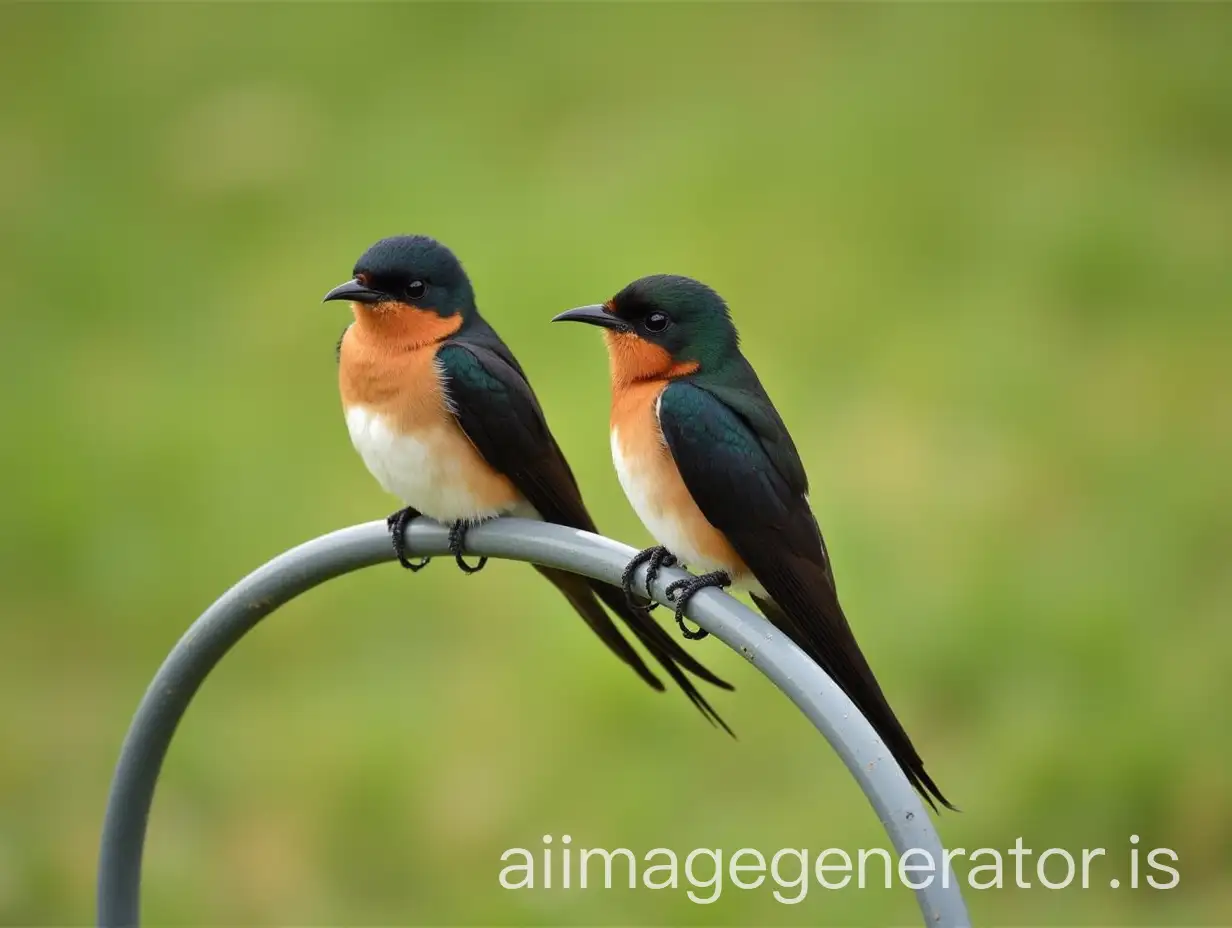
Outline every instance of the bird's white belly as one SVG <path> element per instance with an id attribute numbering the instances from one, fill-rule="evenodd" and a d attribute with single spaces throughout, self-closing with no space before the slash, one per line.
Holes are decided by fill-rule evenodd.
<path id="1" fill-rule="evenodd" d="M 652 468 L 639 466 L 637 461 L 623 453 L 616 427 L 611 429 L 611 447 L 613 460 L 620 484 L 635 512 L 656 541 L 665 547 L 694 572 L 704 572 L 727 569 L 727 565 L 715 561 L 700 552 L 686 529 L 686 522 L 667 505 L 663 494 L 656 491 Z"/>
<path id="2" fill-rule="evenodd" d="M 528 505 L 515 503 L 493 508 L 491 501 L 475 492 L 473 480 L 468 479 L 467 462 L 457 460 L 450 430 L 457 427 L 446 421 L 432 424 L 413 435 L 402 434 L 392 429 L 384 417 L 363 406 L 353 405 L 346 409 L 346 421 L 352 442 L 368 469 L 385 490 L 425 515 L 444 523 L 458 520 L 479 521 L 507 513 L 529 516 L 534 514 Z"/>

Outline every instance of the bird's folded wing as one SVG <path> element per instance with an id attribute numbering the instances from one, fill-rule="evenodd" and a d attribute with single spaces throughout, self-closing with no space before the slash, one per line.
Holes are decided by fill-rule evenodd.
<path id="1" fill-rule="evenodd" d="M 671 383 L 661 395 L 658 414 L 662 433 L 686 487 L 706 519 L 725 536 L 773 601 L 763 612 L 818 663 L 863 712 L 885 740 L 910 778 L 945 802 L 927 777 L 918 755 L 890 707 L 858 645 L 841 608 L 821 534 L 802 487 L 793 484 L 774 461 L 747 415 L 742 415 L 706 387 L 685 381 Z M 741 391 L 745 405 L 769 405 L 769 398 Z M 778 421 L 761 408 L 763 422 Z"/>

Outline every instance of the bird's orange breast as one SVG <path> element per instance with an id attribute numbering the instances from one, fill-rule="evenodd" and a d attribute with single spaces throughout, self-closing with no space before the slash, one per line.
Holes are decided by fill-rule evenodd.
<path id="1" fill-rule="evenodd" d="M 452 412 L 436 354 L 441 340 L 459 329 L 462 320 L 408 307 L 376 311 L 359 305 L 355 323 L 345 333 L 339 351 L 339 388 L 354 440 L 367 465 L 385 488 L 412 506 L 439 520 L 484 517 L 514 508 L 522 498 L 509 479 L 492 468 L 462 430 Z M 357 420 L 365 430 L 361 436 L 354 427 Z"/>
<path id="2" fill-rule="evenodd" d="M 437 344 L 405 345 L 389 339 L 386 333 L 376 331 L 359 320 L 346 331 L 341 344 L 338 370 L 341 397 L 345 407 L 363 406 L 380 415 L 398 432 L 412 434 L 453 419 L 445 405 L 440 373 L 435 359 Z"/>
<path id="3" fill-rule="evenodd" d="M 723 534 L 708 521 L 690 494 L 662 434 L 656 408 L 660 396 L 670 383 L 669 379 L 614 381 L 611 414 L 612 452 L 622 486 L 635 510 L 652 535 L 694 570 L 725 570 L 738 582 L 749 573 L 747 567 Z"/>

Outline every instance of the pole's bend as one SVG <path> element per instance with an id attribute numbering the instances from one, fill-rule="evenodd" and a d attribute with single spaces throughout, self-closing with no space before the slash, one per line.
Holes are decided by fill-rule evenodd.
<path id="1" fill-rule="evenodd" d="M 300 545 L 266 563 L 228 590 L 197 619 L 171 651 L 144 695 L 123 744 L 111 788 L 102 831 L 98 891 L 98 924 L 107 928 L 138 925 L 142 855 L 149 813 L 159 772 L 175 730 L 201 683 L 232 646 L 264 617 L 299 594 L 339 575 L 394 559 L 383 520 L 342 529 Z M 743 656 L 776 684 L 807 716 L 838 753 L 864 791 L 899 855 L 912 849 L 927 851 L 940 868 L 943 846 L 922 803 L 876 733 L 844 693 L 792 641 L 757 614 L 718 589 L 705 589 L 691 599 L 685 614 Z M 501 518 L 473 528 L 465 538 L 469 554 L 533 562 L 617 584 L 634 550 L 604 537 L 543 522 Z M 929 885 L 915 891 L 927 926 L 965 928 L 970 922 L 956 877 L 944 882 L 937 872 Z M 448 529 L 427 519 L 417 519 L 406 529 L 407 550 L 420 555 L 448 554 Z M 664 569 L 651 591 L 663 602 L 667 583 L 689 576 L 679 569 Z"/>

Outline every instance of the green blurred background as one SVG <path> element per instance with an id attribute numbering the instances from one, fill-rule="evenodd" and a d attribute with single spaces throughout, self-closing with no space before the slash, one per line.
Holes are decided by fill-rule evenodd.
<path id="1" fill-rule="evenodd" d="M 132 711 L 160 660 L 199 611 L 252 567 L 304 539 L 393 509 L 350 448 L 336 394 L 334 348 L 346 311 L 319 301 L 373 239 L 402 231 L 436 234 L 463 256 L 485 313 L 523 360 L 605 532 L 640 547 L 649 539 L 620 494 L 608 457 L 606 359 L 592 334 L 546 324 L 557 310 L 607 297 L 633 277 L 666 270 L 701 277 L 729 298 L 750 356 L 801 446 L 848 610 L 878 674 L 943 789 L 966 811 L 939 819 L 948 846 L 1109 848 L 1096 889 L 967 892 L 978 924 L 1232 924 L 1232 624 L 1232 374 L 1232 7 L 1224 6 L 209 6 L 111 4 L 0 9 L 0 292 L 4 293 L 2 611 L 0 626 L 0 922 L 66 924 L 89 921 L 104 794 Z M 907 889 L 811 893 L 795 908 L 729 885 L 710 908 L 670 891 L 502 891 L 500 852 L 567 832 L 578 846 L 853 849 L 886 844 L 877 820 L 829 747 L 763 678 L 712 638 L 695 650 L 739 687 L 714 701 L 741 736 L 736 743 L 710 729 L 679 694 L 655 695 L 613 659 L 528 567 L 495 563 L 474 579 L 443 565 L 414 576 L 388 565 L 335 581 L 278 612 L 223 664 L 196 701 L 169 757 L 152 818 L 144 894 L 146 919 L 157 924 L 908 924 L 919 917 Z M 1105 888 L 1125 872 L 1129 835 L 1178 851 L 1181 886 L 1168 892 Z"/>

